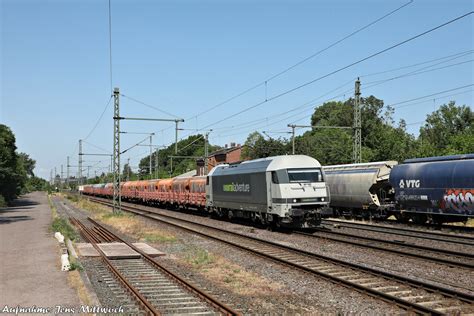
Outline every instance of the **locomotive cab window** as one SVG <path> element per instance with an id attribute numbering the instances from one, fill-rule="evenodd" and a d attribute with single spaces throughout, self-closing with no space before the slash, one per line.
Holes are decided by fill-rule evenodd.
<path id="1" fill-rule="evenodd" d="M 288 169 L 288 174 L 289 182 L 292 183 L 304 183 L 323 182 L 323 178 L 322 176 L 321 169 Z"/>
<path id="2" fill-rule="evenodd" d="M 272 183 L 278 184 L 279 183 L 278 180 L 277 172 L 276 171 L 272 171 L 271 175 L 272 177 Z"/>

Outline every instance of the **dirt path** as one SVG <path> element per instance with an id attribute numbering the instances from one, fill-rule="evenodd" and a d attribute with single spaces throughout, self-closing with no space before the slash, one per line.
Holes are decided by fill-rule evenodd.
<path id="1" fill-rule="evenodd" d="M 60 272 L 59 247 L 57 242 L 48 230 L 52 219 L 49 204 L 45 193 L 35 192 L 22 197 L 16 201 L 15 206 L 7 208 L 0 208 L 0 313 L 6 306 L 11 307 L 29 307 L 33 306 L 53 308 L 52 313 L 56 305 L 67 306 L 80 306 L 80 301 L 75 291 L 67 283 L 67 272 Z"/>

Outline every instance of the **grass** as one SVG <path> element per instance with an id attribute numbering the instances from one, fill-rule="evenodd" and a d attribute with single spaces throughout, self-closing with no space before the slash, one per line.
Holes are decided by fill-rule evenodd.
<path id="1" fill-rule="evenodd" d="M 111 213 L 108 213 L 101 215 L 101 218 L 104 219 L 114 218 L 129 217 L 129 218 L 134 216 L 134 215 L 123 212 L 117 213 L 109 212 Z"/>
<path id="2" fill-rule="evenodd" d="M 78 207 L 86 210 L 94 214 L 98 214 L 99 215 L 107 213 L 111 213 L 110 209 L 97 203 L 95 203 L 83 198 L 81 198 L 77 202 L 73 203 Z"/>
<path id="3" fill-rule="evenodd" d="M 79 271 L 77 270 L 73 270 L 75 271 L 70 271 L 68 274 L 68 282 L 71 287 L 75 289 L 77 293 L 82 304 L 87 305 L 92 305 L 93 303 L 92 299 L 91 299 L 88 291 L 85 286 L 83 282 Z"/>
<path id="4" fill-rule="evenodd" d="M 77 239 L 78 238 L 78 234 L 77 233 L 67 220 L 59 216 L 55 216 L 51 225 L 51 231 L 54 232 L 59 232 L 67 238 L 73 241 Z"/>
<path id="5" fill-rule="evenodd" d="M 214 256 L 209 253 L 208 251 L 197 247 L 192 247 L 188 252 L 186 256 L 186 261 L 195 267 L 199 268 L 204 266 L 209 265 L 215 262 L 215 260 Z"/>
<path id="6" fill-rule="evenodd" d="M 267 279 L 250 271 L 247 271 L 240 266 L 230 261 L 223 257 L 196 246 L 188 246 L 184 253 L 184 262 L 192 268 L 198 271 L 214 283 L 226 288 L 238 295 L 249 296 L 260 296 L 271 295 L 281 288 L 280 284 Z"/>
<path id="7" fill-rule="evenodd" d="M 97 220 L 113 227 L 123 233 L 145 242 L 156 243 L 165 243 L 174 242 L 178 239 L 173 235 L 164 231 L 149 226 L 134 215 L 126 212 L 122 212 L 117 214 L 112 213 L 110 209 L 99 204 L 81 198 L 76 204 L 78 207 L 90 212 L 93 218 Z"/>
<path id="8" fill-rule="evenodd" d="M 57 217 L 57 212 L 56 208 L 52 202 L 51 197 L 51 195 L 48 195 L 48 202 L 50 206 L 52 213 L 52 217 L 53 219 Z"/>
<path id="9" fill-rule="evenodd" d="M 70 267 L 70 271 L 72 271 L 76 270 L 81 271 L 83 270 L 83 267 L 80 262 L 76 261 L 75 259 L 70 256 L 69 255 Z"/>
<path id="10" fill-rule="evenodd" d="M 79 199 L 77 195 L 67 194 L 65 195 L 67 199 L 73 202 L 78 202 L 79 200 Z"/>

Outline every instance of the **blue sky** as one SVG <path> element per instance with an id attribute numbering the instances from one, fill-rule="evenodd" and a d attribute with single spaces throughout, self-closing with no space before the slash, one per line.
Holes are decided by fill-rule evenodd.
<path id="1" fill-rule="evenodd" d="M 275 79 L 226 104 L 200 116 L 195 115 L 262 81 L 409 1 L 292 1 L 288 0 L 266 1 L 136 1 L 112 0 L 112 32 L 113 84 L 124 94 L 186 119 L 183 128 L 212 128 L 210 143 L 221 145 L 232 142 L 243 143 L 252 130 L 287 131 L 287 123 L 308 124 L 313 107 L 336 95 L 340 101 L 351 96 L 355 77 L 361 76 L 363 96 L 373 95 L 391 104 L 467 85 L 473 84 L 473 15 L 402 46 L 218 124 L 213 123 L 252 105 L 360 59 L 472 10 L 474 2 L 469 0 L 416 0 L 401 10 Z M 54 1 L 1 0 L 1 89 L 0 122 L 10 126 L 16 135 L 19 150 L 30 154 L 37 162 L 36 174 L 49 179 L 50 169 L 66 163 L 66 156 L 71 156 L 71 164 L 77 164 L 78 140 L 86 137 L 96 123 L 110 97 L 108 23 L 108 0 Z M 416 135 L 427 114 L 449 100 L 473 106 L 473 91 L 472 86 L 425 99 L 421 103 L 397 108 L 394 120 L 405 119 L 408 124 L 408 131 Z M 103 118 L 84 145 L 84 152 L 103 152 L 92 145 L 112 151 L 112 106 L 109 106 Z M 156 132 L 154 143 L 167 145 L 173 141 L 174 131 L 169 123 L 123 121 L 121 125 L 125 132 Z M 125 98 L 121 98 L 121 115 L 166 118 L 171 117 Z M 458 65 L 389 81 L 370 88 L 370 82 L 391 78 L 428 66 L 427 70 L 454 64 Z M 365 75 L 462 53 L 466 53 L 415 67 L 371 76 Z M 147 152 L 147 147 L 139 147 L 122 156 L 123 161 L 130 157 L 134 166 Z M 126 148 L 146 137 L 142 135 L 122 135 L 122 148 Z M 88 157 L 86 163 L 106 168 L 108 160 Z M 296 108 L 323 95 L 325 96 L 301 108 Z M 298 109 L 285 115 L 274 116 L 294 108 Z M 180 137 L 188 135 L 191 131 L 182 131 Z M 327 93 L 345 84 L 340 90 Z"/>

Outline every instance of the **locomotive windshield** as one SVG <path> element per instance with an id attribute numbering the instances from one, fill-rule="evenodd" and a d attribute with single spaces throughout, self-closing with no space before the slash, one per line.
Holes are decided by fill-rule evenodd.
<path id="1" fill-rule="evenodd" d="M 319 182 L 323 182 L 323 179 L 322 174 L 320 169 L 288 169 L 288 174 L 289 182 L 292 183 L 300 183 L 304 182 L 308 183 Z"/>

